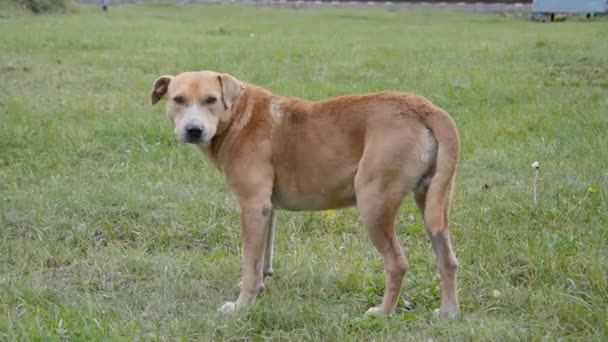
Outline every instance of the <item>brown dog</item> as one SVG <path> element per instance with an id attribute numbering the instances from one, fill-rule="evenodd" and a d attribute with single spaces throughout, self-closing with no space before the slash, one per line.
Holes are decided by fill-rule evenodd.
<path id="1" fill-rule="evenodd" d="M 394 92 L 347 96 L 315 102 L 277 96 L 257 86 L 242 82 L 230 75 L 205 71 L 183 73 L 177 76 L 162 76 L 154 82 L 151 98 L 153 104 L 164 98 L 168 99 L 166 110 L 174 125 L 176 136 L 184 142 L 194 144 L 205 153 L 223 174 L 240 207 L 243 245 L 241 291 L 236 303 L 226 302 L 219 310 L 223 312 L 237 312 L 250 305 L 257 293 L 264 289 L 264 277 L 271 275 L 275 216 L 276 208 L 295 211 L 332 209 L 357 205 L 372 242 L 384 258 L 385 270 L 385 292 L 381 305 L 368 309 L 368 313 L 391 314 L 395 312 L 403 278 L 408 268 L 408 263 L 395 232 L 395 216 L 407 193 L 413 192 L 417 204 L 422 212 L 426 229 L 436 255 L 442 283 L 441 313 L 454 317 L 459 311 L 456 275 L 458 264 L 452 249 L 448 223 L 451 196 L 459 154 L 459 137 L 454 122 L 447 113 L 420 96 Z"/>

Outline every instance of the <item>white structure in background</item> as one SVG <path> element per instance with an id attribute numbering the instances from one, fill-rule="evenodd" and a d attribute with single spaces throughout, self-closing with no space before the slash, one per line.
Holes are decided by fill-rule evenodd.
<path id="1" fill-rule="evenodd" d="M 550 18 L 552 22 L 555 18 L 555 14 L 586 14 L 588 18 L 600 14 L 608 13 L 608 0 L 533 0 L 532 8 L 533 14 L 533 19 L 537 19 L 545 21 Z"/>

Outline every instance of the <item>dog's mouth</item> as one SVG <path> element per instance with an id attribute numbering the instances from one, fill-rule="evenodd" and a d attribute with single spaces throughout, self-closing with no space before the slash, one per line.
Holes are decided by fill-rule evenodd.
<path id="1" fill-rule="evenodd" d="M 202 139 L 196 139 L 186 138 L 182 140 L 183 143 L 188 144 L 198 145 L 199 144 L 208 144 Z"/>
<path id="2" fill-rule="evenodd" d="M 198 138 L 185 136 L 186 137 L 181 137 L 178 139 L 181 143 L 195 145 L 209 145 L 212 139 L 208 139 L 208 140 L 203 137 Z"/>

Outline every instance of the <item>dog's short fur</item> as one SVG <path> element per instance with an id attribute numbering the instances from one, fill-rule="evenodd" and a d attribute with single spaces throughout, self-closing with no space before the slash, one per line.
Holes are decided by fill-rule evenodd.
<path id="1" fill-rule="evenodd" d="M 167 98 L 166 112 L 174 124 L 176 137 L 185 142 L 195 144 L 222 172 L 240 207 L 242 231 L 242 279 L 240 295 L 235 303 L 227 302 L 220 309 L 224 312 L 240 311 L 250 305 L 256 294 L 264 288 L 264 277 L 273 274 L 272 261 L 275 215 L 276 208 L 295 211 L 335 209 L 356 205 L 373 243 L 385 260 L 385 292 L 381 305 L 368 309 L 368 313 L 391 314 L 395 311 L 403 278 L 408 268 L 408 263 L 395 232 L 395 216 L 406 194 L 412 192 L 420 209 L 436 255 L 442 283 L 441 313 L 454 317 L 459 311 L 456 275 L 458 264 L 452 249 L 448 224 L 450 201 L 459 154 L 459 137 L 454 122 L 447 113 L 419 95 L 393 92 L 346 96 L 315 102 L 277 96 L 260 87 L 240 81 L 230 75 L 208 71 L 183 73 L 177 76 L 162 76 L 154 82 L 151 98 L 153 104 Z"/>

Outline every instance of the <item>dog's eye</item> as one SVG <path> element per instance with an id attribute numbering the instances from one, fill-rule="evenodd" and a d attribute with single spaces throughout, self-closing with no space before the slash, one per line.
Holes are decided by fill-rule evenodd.
<path id="1" fill-rule="evenodd" d="M 210 96 L 205 99 L 205 104 L 212 104 L 216 102 L 217 100 L 218 99 L 214 96 Z"/>
<path id="2" fill-rule="evenodd" d="M 176 104 L 183 105 L 185 103 L 185 99 L 181 96 L 177 96 L 173 98 L 173 100 Z"/>

